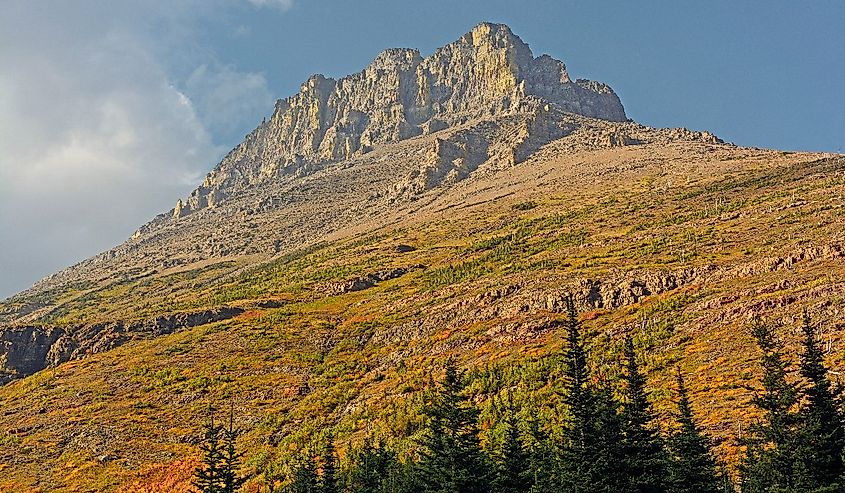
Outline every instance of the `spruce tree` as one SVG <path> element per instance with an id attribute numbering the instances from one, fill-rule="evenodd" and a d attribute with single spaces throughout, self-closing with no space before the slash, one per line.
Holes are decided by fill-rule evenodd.
<path id="1" fill-rule="evenodd" d="M 316 466 L 313 457 L 308 453 L 304 451 L 292 467 L 291 481 L 285 489 L 286 493 L 318 493 L 321 491 L 319 478 L 317 474 Z"/>
<path id="2" fill-rule="evenodd" d="M 239 476 L 237 472 L 240 466 L 240 461 L 242 454 L 237 451 L 236 444 L 238 433 L 234 427 L 233 418 L 233 409 L 231 409 L 229 419 L 228 427 L 222 430 L 223 440 L 221 458 L 221 493 L 234 493 L 238 491 L 243 483 L 245 478 Z"/>
<path id="3" fill-rule="evenodd" d="M 794 386 L 787 382 L 787 365 L 783 356 L 782 346 L 769 326 L 757 323 L 753 326 L 752 333 L 759 348 L 762 352 L 761 363 L 763 371 L 762 392 L 754 396 L 752 402 L 762 413 L 761 421 L 751 428 L 751 435 L 746 441 L 746 456 L 741 466 L 741 490 L 745 493 L 784 491 L 795 491 L 794 468 L 796 461 L 795 452 L 798 447 L 796 431 L 796 416 L 793 410 L 797 403 L 798 394 Z"/>
<path id="4" fill-rule="evenodd" d="M 588 441 L 587 454 L 588 459 L 592 465 L 591 472 L 593 487 L 584 491 L 607 492 L 623 492 L 626 485 L 625 475 L 620 473 L 620 466 L 624 464 L 625 459 L 623 446 L 622 421 L 619 412 L 619 403 L 608 385 L 602 384 L 593 390 L 595 402 L 595 410 L 591 425 L 590 440 Z"/>
<path id="5" fill-rule="evenodd" d="M 496 454 L 496 474 L 495 489 L 497 493 L 527 493 L 531 487 L 530 465 L 528 452 L 521 441 L 513 407 L 509 407 L 503 424 L 504 432 L 499 448 Z"/>
<path id="6" fill-rule="evenodd" d="M 339 493 L 338 479 L 337 462 L 334 445 L 333 436 L 329 435 L 324 447 L 321 455 L 322 463 L 322 472 L 320 480 L 321 493 Z"/>
<path id="7" fill-rule="evenodd" d="M 425 479 L 420 476 L 421 469 L 418 463 L 412 460 L 400 461 L 394 454 L 393 459 L 389 464 L 388 474 L 382 478 L 379 491 L 382 493 L 417 493 L 424 491 Z"/>
<path id="8" fill-rule="evenodd" d="M 204 438 L 200 448 L 203 453 L 203 463 L 195 471 L 193 484 L 198 489 L 200 493 L 223 493 L 223 462 L 224 452 L 220 442 L 221 426 L 215 425 L 213 413 L 213 409 L 210 409 L 210 415 L 209 420 L 204 427 Z"/>
<path id="9" fill-rule="evenodd" d="M 586 352 L 580 331 L 580 326 L 571 295 L 567 300 L 568 321 L 566 325 L 568 346 L 565 357 L 567 363 L 564 376 L 566 393 L 564 399 L 569 412 L 569 419 L 562 431 L 561 461 L 556 476 L 559 488 L 576 493 L 607 491 L 619 491 L 620 479 L 618 472 L 620 464 L 619 444 L 620 440 L 617 402 L 606 388 L 598 388 L 590 383 Z"/>
<path id="10" fill-rule="evenodd" d="M 808 384 L 805 389 L 805 405 L 799 414 L 800 424 L 800 445 L 797 449 L 796 485 L 809 491 L 834 491 L 839 489 L 839 482 L 845 471 L 843 464 L 843 450 L 845 446 L 845 434 L 843 434 L 843 419 L 837 404 L 838 396 L 828 378 L 816 329 L 805 312 L 802 325 L 803 345 L 800 361 L 800 372 Z"/>
<path id="11" fill-rule="evenodd" d="M 346 491 L 358 493 L 378 493 L 398 490 L 397 480 L 401 470 L 401 466 L 395 454 L 379 445 L 374 445 L 368 438 L 361 448 L 354 450 L 350 453 L 349 464 L 344 473 L 344 483 Z"/>
<path id="12" fill-rule="evenodd" d="M 450 360 L 446 366 L 445 377 L 437 387 L 430 401 L 423 411 L 428 423 L 421 444 L 422 459 L 419 465 L 420 485 L 424 491 L 434 493 L 485 493 L 489 491 L 492 478 L 489 465 L 482 451 L 479 443 L 477 422 L 478 412 L 464 394 L 463 376 L 457 369 L 454 362 Z"/>
<path id="13" fill-rule="evenodd" d="M 529 480 L 531 485 L 529 491 L 533 493 L 555 493 L 559 491 L 558 483 L 556 479 L 557 468 L 557 453 L 547 434 L 541 428 L 537 418 L 531 418 L 527 424 L 527 444 Z"/>
<path id="14" fill-rule="evenodd" d="M 594 480 L 591 470 L 594 465 L 590 457 L 590 443 L 596 408 L 595 398 L 588 384 L 587 358 L 580 332 L 580 326 L 571 294 L 566 300 L 568 316 L 566 327 L 567 348 L 565 356 L 566 365 L 564 377 L 565 391 L 564 402 L 569 410 L 569 420 L 563 430 L 562 466 L 561 479 L 568 489 L 578 493 L 588 491 Z"/>
<path id="15" fill-rule="evenodd" d="M 646 382 L 637 362 L 632 337 L 626 336 L 624 353 L 627 371 L 625 377 L 626 384 L 624 409 L 622 413 L 623 449 L 627 491 L 645 493 L 657 493 L 666 491 L 667 474 L 666 465 L 666 457 L 661 438 L 651 426 L 654 417 L 647 399 L 645 387 Z"/>
<path id="16" fill-rule="evenodd" d="M 717 475 L 716 464 L 709 448 L 707 439 L 696 425 L 688 394 L 680 368 L 677 368 L 676 380 L 678 389 L 678 422 L 680 426 L 679 430 L 672 436 L 669 444 L 672 455 L 670 464 L 671 492 L 676 493 L 719 493 L 722 489 Z"/>

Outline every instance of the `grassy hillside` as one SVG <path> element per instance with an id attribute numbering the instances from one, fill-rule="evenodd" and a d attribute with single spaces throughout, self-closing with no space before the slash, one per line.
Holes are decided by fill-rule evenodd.
<path id="1" fill-rule="evenodd" d="M 845 368 L 842 309 L 845 298 L 845 158 L 834 156 L 784 153 L 699 144 L 631 147 L 565 155 L 551 143 L 528 162 L 485 178 L 461 184 L 438 199 L 397 213 L 390 227 L 354 229 L 266 262 L 240 256 L 52 294 L 62 305 L 41 322 L 59 324 L 138 319 L 221 306 L 246 307 L 239 317 L 154 338 L 144 336 L 117 348 L 43 371 L 0 388 L 0 491 L 152 491 L 164 485 L 186 485 L 197 457 L 202 422 L 209 406 L 234 405 L 248 472 L 254 475 L 246 489 L 256 491 L 269 464 L 329 429 L 343 449 L 372 435 L 401 447 L 419 426 L 420 395 L 449 356 L 471 371 L 472 388 L 487 420 L 496 412 L 495 400 L 507 390 L 525 412 L 550 413 L 559 403 L 555 388 L 563 295 L 574 293 L 591 340 L 590 349 L 597 372 L 616 375 L 623 331 L 629 328 L 645 360 L 654 406 L 665 417 L 674 407 L 670 402 L 674 366 L 684 370 L 697 416 L 727 462 L 736 461 L 737 438 L 754 419 L 747 406 L 756 384 L 756 353 L 747 326 L 754 316 L 786 325 L 782 333 L 794 344 L 799 313 L 806 308 L 823 329 L 830 366 Z"/>

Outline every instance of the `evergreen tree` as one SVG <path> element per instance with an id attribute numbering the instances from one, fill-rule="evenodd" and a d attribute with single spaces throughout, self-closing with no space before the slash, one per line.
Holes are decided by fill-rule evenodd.
<path id="1" fill-rule="evenodd" d="M 622 416 L 624 464 L 627 484 L 626 490 L 631 492 L 656 493 L 666 491 L 667 472 L 666 467 L 666 458 L 662 440 L 658 434 L 650 425 L 653 420 L 653 414 L 647 400 L 645 387 L 646 383 L 645 378 L 640 371 L 632 339 L 629 334 L 625 340 L 625 348 L 624 352 L 627 370 L 625 377 L 626 383 L 625 395 L 626 399 Z"/>
<path id="2" fill-rule="evenodd" d="M 620 473 L 620 468 L 625 462 L 622 431 L 622 421 L 619 412 L 619 402 L 614 396 L 607 384 L 594 388 L 595 410 L 591 425 L 590 438 L 587 449 L 587 457 L 592 465 L 591 472 L 593 487 L 583 491 L 590 491 L 608 493 L 624 491 L 626 484 L 625 475 Z"/>
<path id="3" fill-rule="evenodd" d="M 837 404 L 838 397 L 828 377 L 816 329 L 805 312 L 802 325 L 803 347 L 800 362 L 800 372 L 808 384 L 804 391 L 806 404 L 799 414 L 800 422 L 800 445 L 797 449 L 796 485 L 808 491 L 838 491 L 841 478 L 845 472 L 843 465 L 843 449 L 845 449 L 845 434 L 843 434 L 843 419 Z"/>
<path id="4" fill-rule="evenodd" d="M 751 435 L 746 444 L 747 448 L 746 456 L 741 466 L 741 484 L 743 493 L 787 491 L 795 491 L 794 477 L 795 453 L 797 446 L 795 427 L 796 423 L 796 416 L 793 409 L 797 402 L 797 390 L 786 381 L 787 366 L 782 353 L 782 347 L 771 328 L 762 324 L 756 324 L 753 328 L 752 332 L 762 353 L 761 364 L 763 370 L 762 393 L 755 395 L 752 402 L 762 413 L 762 420 L 751 428 Z"/>
<path id="5" fill-rule="evenodd" d="M 564 379 L 566 388 L 565 403 L 569 409 L 571 420 L 567 435 L 570 443 L 578 448 L 583 448 L 588 438 L 589 424 L 592 418 L 595 404 L 591 390 L 588 384 L 589 373 L 586 353 L 580 332 L 580 326 L 572 297 L 568 296 L 566 301 L 568 316 L 566 328 L 567 332 L 566 370 Z"/>
<path id="6" fill-rule="evenodd" d="M 337 463 L 334 445 L 333 436 L 329 435 L 324 447 L 321 455 L 322 463 L 322 471 L 320 483 L 322 493 L 339 493 L 337 467 Z"/>
<path id="7" fill-rule="evenodd" d="M 491 475 L 489 465 L 479 445 L 477 421 L 478 412 L 464 394 L 464 387 L 462 375 L 457 369 L 453 361 L 449 361 L 446 366 L 445 378 L 437 387 L 430 402 L 424 409 L 427 425 L 421 444 L 422 459 L 419 465 L 420 480 L 419 484 L 424 491 L 434 493 L 487 493 L 490 489 Z"/>
<path id="8" fill-rule="evenodd" d="M 588 385 L 588 373 L 586 353 L 581 337 L 579 324 L 573 300 L 570 294 L 566 301 L 568 316 L 566 327 L 567 333 L 567 348 L 565 356 L 566 364 L 564 379 L 565 391 L 564 401 L 569 411 L 569 420 L 563 431 L 563 463 L 562 480 L 571 491 L 579 493 L 589 491 L 594 479 L 590 473 L 593 464 L 589 456 L 589 442 L 592 432 L 592 426 L 596 408 L 594 395 Z"/>
<path id="9" fill-rule="evenodd" d="M 670 441 L 670 449 L 672 453 L 672 460 L 670 465 L 671 491 L 678 493 L 717 493 L 721 491 L 721 486 L 717 474 L 715 461 L 710 452 L 707 439 L 696 425 L 689 398 L 681 371 L 678 367 L 676 378 L 678 389 L 678 421 L 681 427 L 672 437 Z"/>
<path id="10" fill-rule="evenodd" d="M 504 428 L 504 435 L 496 455 L 496 476 L 495 487 L 497 493 L 527 493 L 531 488 L 531 483 L 529 455 L 522 443 L 513 408 L 509 407 L 503 424 Z"/>
<path id="11" fill-rule="evenodd" d="M 286 489 L 286 493 L 318 493 L 321 491 L 319 478 L 317 474 L 316 466 L 313 458 L 308 452 L 303 452 L 297 461 L 293 464 L 291 477 L 291 481 Z"/>
<path id="12" fill-rule="evenodd" d="M 240 466 L 240 460 L 243 455 L 236 450 L 236 442 L 238 433 L 233 424 L 233 409 L 231 409 L 228 426 L 226 429 L 221 430 L 223 435 L 223 444 L 221 456 L 221 493 L 234 493 L 239 490 L 245 479 L 239 476 L 237 472 Z"/>
<path id="13" fill-rule="evenodd" d="M 573 301 L 570 295 L 567 299 L 568 322 L 566 326 L 568 345 L 565 358 L 567 363 L 564 377 L 566 394 L 564 399 L 569 411 L 569 419 L 562 431 L 563 442 L 559 472 L 556 476 L 559 487 L 575 493 L 619 491 L 619 462 L 618 445 L 620 441 L 616 401 L 607 389 L 598 389 L 589 383 L 589 372 L 587 366 L 587 358 Z"/>
<path id="14" fill-rule="evenodd" d="M 541 428 L 537 419 L 533 418 L 528 421 L 527 426 L 528 430 L 527 437 L 528 469 L 531 493 L 557 493 L 559 489 L 555 476 L 557 467 L 556 461 L 557 455 L 555 449 L 548 436 Z"/>
<path id="15" fill-rule="evenodd" d="M 204 428 L 204 439 L 200 447 L 203 454 L 203 464 L 195 470 L 193 485 L 202 493 L 223 493 L 223 459 L 224 453 L 220 443 L 221 426 L 215 425 L 212 408 L 210 411 L 210 417 Z"/>
<path id="16" fill-rule="evenodd" d="M 396 491 L 400 489 L 397 484 L 398 476 L 401 471 L 401 467 L 395 454 L 383 448 L 379 445 L 373 445 L 371 441 L 367 440 L 360 449 L 354 450 L 350 455 L 349 465 L 344 472 L 344 483 L 346 491 L 358 493 L 384 493 Z"/>
<path id="17" fill-rule="evenodd" d="M 389 465 L 388 473 L 381 481 L 380 492 L 385 493 L 418 493 L 424 489 L 425 481 L 420 482 L 420 469 L 419 464 L 411 460 L 399 461 L 394 454 L 393 460 Z"/>

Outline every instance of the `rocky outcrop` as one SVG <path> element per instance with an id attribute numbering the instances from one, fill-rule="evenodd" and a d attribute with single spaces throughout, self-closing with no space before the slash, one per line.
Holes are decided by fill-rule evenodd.
<path id="1" fill-rule="evenodd" d="M 414 270 L 423 269 L 423 265 L 415 265 L 407 267 L 398 267 L 386 269 L 339 282 L 328 283 L 322 287 L 321 291 L 330 296 L 338 295 L 362 290 L 370 288 L 382 282 L 398 278 Z"/>
<path id="2" fill-rule="evenodd" d="M 393 247 L 392 250 L 395 253 L 399 253 L 399 254 L 412 252 L 416 251 L 416 247 L 410 245 L 404 244 L 398 244 Z"/>
<path id="3" fill-rule="evenodd" d="M 229 153 L 187 200 L 179 201 L 171 214 L 177 219 L 193 211 L 217 205 L 237 189 L 267 180 L 309 174 L 323 163 L 340 161 L 371 151 L 374 147 L 445 129 L 472 119 L 503 115 L 516 110 L 528 100 L 538 100 L 564 111 L 611 121 L 626 121 L 624 109 L 614 91 L 603 83 L 580 79 L 572 82 L 563 63 L 547 55 L 534 57 L 529 47 L 505 25 L 482 23 L 456 41 L 441 48 L 424 59 L 416 49 L 390 49 L 382 52 L 364 71 L 336 80 L 315 74 L 304 83 L 297 94 L 277 102 L 272 116 L 247 136 L 243 142 Z M 530 126 L 525 129 L 524 145 L 516 151 L 518 162 L 540 145 L 561 135 L 548 134 L 549 125 L 540 121 L 538 129 Z M 474 155 L 483 154 L 485 143 L 481 141 L 482 148 L 459 151 Z"/>
<path id="4" fill-rule="evenodd" d="M 0 385 L 20 376 L 30 375 L 48 366 L 50 361 L 58 355 L 53 350 L 54 345 L 65 336 L 64 330 L 59 328 L 29 327 L 14 327 L 0 331 Z"/>
<path id="5" fill-rule="evenodd" d="M 845 257 L 845 247 L 838 243 L 823 245 L 807 245 L 780 256 L 767 257 L 738 265 L 720 266 L 710 264 L 671 271 L 665 270 L 636 269 L 602 278 L 578 278 L 557 288 L 527 283 L 512 283 L 496 287 L 472 297 L 460 299 L 435 305 L 420 316 L 397 325 L 380 328 L 371 339 L 379 343 L 394 343 L 419 339 L 428 336 L 435 330 L 444 328 L 453 329 L 491 321 L 498 322 L 485 333 L 491 339 L 506 342 L 529 340 L 557 327 L 556 317 L 567 313 L 566 300 L 571 295 L 578 313 L 598 310 L 612 310 L 642 302 L 651 296 L 664 294 L 692 285 L 712 285 L 727 279 L 755 276 L 792 268 L 803 262 L 839 260 Z M 720 310 L 711 323 L 721 323 L 727 320 L 761 314 L 799 301 L 798 295 L 788 292 L 780 296 L 745 303 L 725 309 L 720 307 L 732 304 L 744 297 L 753 298 L 750 293 L 738 293 L 709 300 L 697 307 L 700 312 Z M 838 298 L 842 296 L 845 283 L 817 286 L 803 296 L 810 298 Z M 792 288 L 788 280 L 752 294 L 757 295 Z"/>
<path id="6" fill-rule="evenodd" d="M 523 100 L 509 116 L 481 120 L 442 132 L 434 137 L 433 144 L 420 162 L 419 167 L 408 174 L 405 179 L 397 182 L 389 195 L 391 202 L 412 199 L 436 187 L 453 185 L 483 167 L 487 171 L 494 171 L 513 166 L 524 161 L 542 146 L 571 132 L 576 127 L 561 109 L 533 97 Z"/>
<path id="7" fill-rule="evenodd" d="M 190 313 L 184 313 L 160 316 L 149 320 L 134 322 L 108 322 L 62 327 L 32 326 L 0 327 L 0 384 L 5 384 L 12 380 L 30 375 L 45 368 L 54 367 L 71 360 L 79 359 L 88 355 L 108 351 L 136 337 L 153 337 L 171 333 L 181 329 L 203 325 L 229 319 L 242 313 L 244 309 L 233 307 Z"/>

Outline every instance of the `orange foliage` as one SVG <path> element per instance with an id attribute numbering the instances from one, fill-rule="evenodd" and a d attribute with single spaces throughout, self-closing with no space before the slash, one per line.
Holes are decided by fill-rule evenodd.
<path id="1" fill-rule="evenodd" d="M 266 314 L 262 311 L 256 310 L 248 310 L 236 317 L 244 321 L 248 320 L 252 320 L 260 317 Z"/>
<path id="2" fill-rule="evenodd" d="M 580 317 L 582 321 L 589 321 L 594 320 L 600 316 L 607 314 L 609 311 L 605 309 L 597 309 L 599 310 L 594 310 L 583 313 Z"/>
<path id="3" fill-rule="evenodd" d="M 118 490 L 118 493 L 193 493 L 197 491 L 192 484 L 193 475 L 195 470 L 199 465 L 199 461 L 194 458 L 178 460 L 167 464 L 152 464 L 145 466 L 136 473 L 137 479 Z"/>

